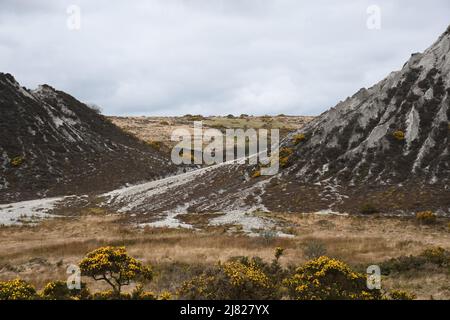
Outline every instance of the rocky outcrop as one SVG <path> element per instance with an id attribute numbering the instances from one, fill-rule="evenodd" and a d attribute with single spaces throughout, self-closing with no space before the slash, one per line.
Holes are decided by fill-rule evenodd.
<path id="1" fill-rule="evenodd" d="M 448 185 L 450 178 L 450 152 L 449 147 L 450 125 L 450 33 L 448 29 L 432 46 L 423 53 L 413 54 L 401 70 L 390 74 L 387 78 L 370 88 L 361 90 L 311 122 L 299 131 L 306 136 L 305 141 L 294 146 L 290 141 L 286 145 L 295 149 L 296 162 L 290 170 L 301 181 L 313 183 L 328 180 L 347 185 L 357 185 L 367 184 L 384 185 L 414 181 L 418 183 Z"/>

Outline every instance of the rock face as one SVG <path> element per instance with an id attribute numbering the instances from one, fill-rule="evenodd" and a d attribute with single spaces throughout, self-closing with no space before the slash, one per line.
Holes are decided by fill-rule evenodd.
<path id="1" fill-rule="evenodd" d="M 296 159 L 292 169 L 299 180 L 306 182 L 317 182 L 329 179 L 335 182 L 351 185 L 372 184 L 380 185 L 415 181 L 419 183 L 448 185 L 450 178 L 450 152 L 449 147 L 450 125 L 450 27 L 431 47 L 421 54 L 413 54 L 400 71 L 391 73 L 388 77 L 369 89 L 363 89 L 320 116 L 300 130 L 306 137 L 305 141 L 295 146 L 291 143 L 286 145 L 295 149 Z"/>
<path id="2" fill-rule="evenodd" d="M 166 175 L 174 169 L 166 158 L 148 146 L 117 128 L 104 117 L 71 96 L 46 85 L 40 86 L 37 90 L 31 91 L 21 87 L 10 74 L 0 74 L 0 203 L 3 203 L 40 197 L 75 193 L 82 194 L 93 191 L 110 190 L 123 184 L 147 180 Z"/>

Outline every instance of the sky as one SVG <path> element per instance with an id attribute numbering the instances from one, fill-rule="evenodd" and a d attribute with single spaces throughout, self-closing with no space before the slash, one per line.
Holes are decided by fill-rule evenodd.
<path id="1" fill-rule="evenodd" d="M 322 0 L 310 1 L 288 0 L 135 0 L 131 1 L 109 0 L 0 0 L 0 72 L 9 72 L 24 86 L 31 89 L 45 83 L 70 94 L 83 102 L 99 105 L 106 115 L 174 115 L 195 114 L 210 115 L 245 114 L 262 115 L 266 114 L 317 115 L 334 106 L 363 87 L 369 87 L 381 80 L 392 71 L 400 69 L 412 53 L 426 50 L 450 24 L 450 0 L 371 0 Z"/>

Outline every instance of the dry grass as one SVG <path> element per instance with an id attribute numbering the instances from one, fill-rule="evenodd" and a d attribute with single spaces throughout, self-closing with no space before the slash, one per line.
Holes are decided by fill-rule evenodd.
<path id="1" fill-rule="evenodd" d="M 193 122 L 195 117 L 109 117 L 114 124 L 136 136 L 140 139 L 147 142 L 159 142 L 168 147 L 172 147 L 177 143 L 171 140 L 172 132 L 177 129 L 184 129 L 193 132 Z M 251 128 L 256 129 L 264 128 L 268 129 L 273 128 L 281 129 L 282 134 L 289 131 L 297 130 L 313 119 L 313 117 L 305 116 L 251 116 L 244 118 L 234 118 L 220 117 L 216 116 L 214 117 L 205 117 L 196 120 L 203 120 L 203 128 L 206 129 L 214 128 L 221 129 Z"/>
<path id="2" fill-rule="evenodd" d="M 272 260 L 275 247 L 279 246 L 287 249 L 281 261 L 285 265 L 292 264 L 297 265 L 306 261 L 304 250 L 307 245 L 313 241 L 320 241 L 326 250 L 327 255 L 338 258 L 352 265 L 367 265 L 379 263 L 393 257 L 404 255 L 417 254 L 426 248 L 437 246 L 450 250 L 450 233 L 447 228 L 448 220 L 441 225 L 429 226 L 418 225 L 413 219 L 377 217 L 354 217 L 282 214 L 276 215 L 289 232 L 296 235 L 294 238 L 276 238 L 267 240 L 260 237 L 250 237 L 240 234 L 229 234 L 224 227 L 211 229 L 207 231 L 194 231 L 178 229 L 137 229 L 125 223 L 120 216 L 97 213 L 72 218 L 60 218 L 44 221 L 36 227 L 25 226 L 7 227 L 0 228 L 0 238 L 2 242 L 0 249 L 0 280 L 18 277 L 31 281 L 39 288 L 50 280 L 67 278 L 65 271 L 68 264 L 75 264 L 89 251 L 104 245 L 125 245 L 131 254 L 147 263 L 156 264 L 161 276 L 154 281 L 162 287 L 169 288 L 182 279 L 174 274 L 189 273 L 181 270 L 194 270 L 236 256 L 259 256 L 266 260 Z M 413 280 L 403 277 L 386 279 L 386 285 L 404 288 L 414 287 L 416 282 L 422 281 L 423 288 L 418 290 L 421 298 L 429 298 L 432 294 L 435 298 L 450 297 L 449 288 L 443 288 L 442 278 L 448 279 L 448 275 L 438 274 L 424 274 Z"/>

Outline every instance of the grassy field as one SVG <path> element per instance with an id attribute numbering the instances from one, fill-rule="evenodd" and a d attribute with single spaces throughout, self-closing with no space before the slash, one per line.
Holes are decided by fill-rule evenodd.
<path id="1" fill-rule="evenodd" d="M 418 255 L 427 248 L 440 247 L 450 251 L 450 238 L 449 221 L 443 219 L 430 226 L 418 224 L 414 218 L 341 216 L 293 214 L 269 214 L 272 218 L 277 219 L 292 237 L 277 237 L 266 234 L 250 237 L 238 232 L 230 233 L 231 226 L 206 227 L 205 220 L 208 216 L 197 217 L 194 213 L 186 217 L 198 227 L 204 226 L 201 230 L 154 228 L 136 228 L 130 225 L 123 216 L 108 213 L 101 210 L 87 210 L 77 217 L 51 219 L 34 226 L 0 227 L 0 281 L 18 277 L 30 281 L 39 289 L 51 280 L 66 279 L 66 269 L 69 264 L 77 264 L 87 252 L 104 245 L 124 245 L 131 255 L 153 265 L 158 274 L 150 285 L 154 291 L 174 290 L 185 280 L 209 266 L 236 256 L 258 256 L 268 261 L 272 260 L 275 247 L 285 248 L 285 253 L 280 261 L 284 265 L 299 265 L 317 255 L 325 255 L 339 259 L 364 272 L 368 265 L 380 264 L 394 257 Z M 421 299 L 450 299 L 450 270 L 432 265 L 426 265 L 419 268 L 392 273 L 383 277 L 382 286 L 391 289 L 405 289 L 413 292 Z M 107 288 L 98 283 L 85 279 L 92 290 Z"/>
<path id="2" fill-rule="evenodd" d="M 289 132 L 300 128 L 313 119 L 313 117 L 303 116 L 253 116 L 231 117 L 207 117 L 191 115 L 187 115 L 182 117 L 108 117 L 114 124 L 144 141 L 155 145 L 163 151 L 167 151 L 176 144 L 171 138 L 172 132 L 177 129 L 184 129 L 193 132 L 193 121 L 202 121 L 203 130 L 214 128 L 223 131 L 226 129 L 247 129 L 252 128 L 256 130 L 261 128 L 270 129 L 280 129 L 280 136 L 282 137 Z"/>

